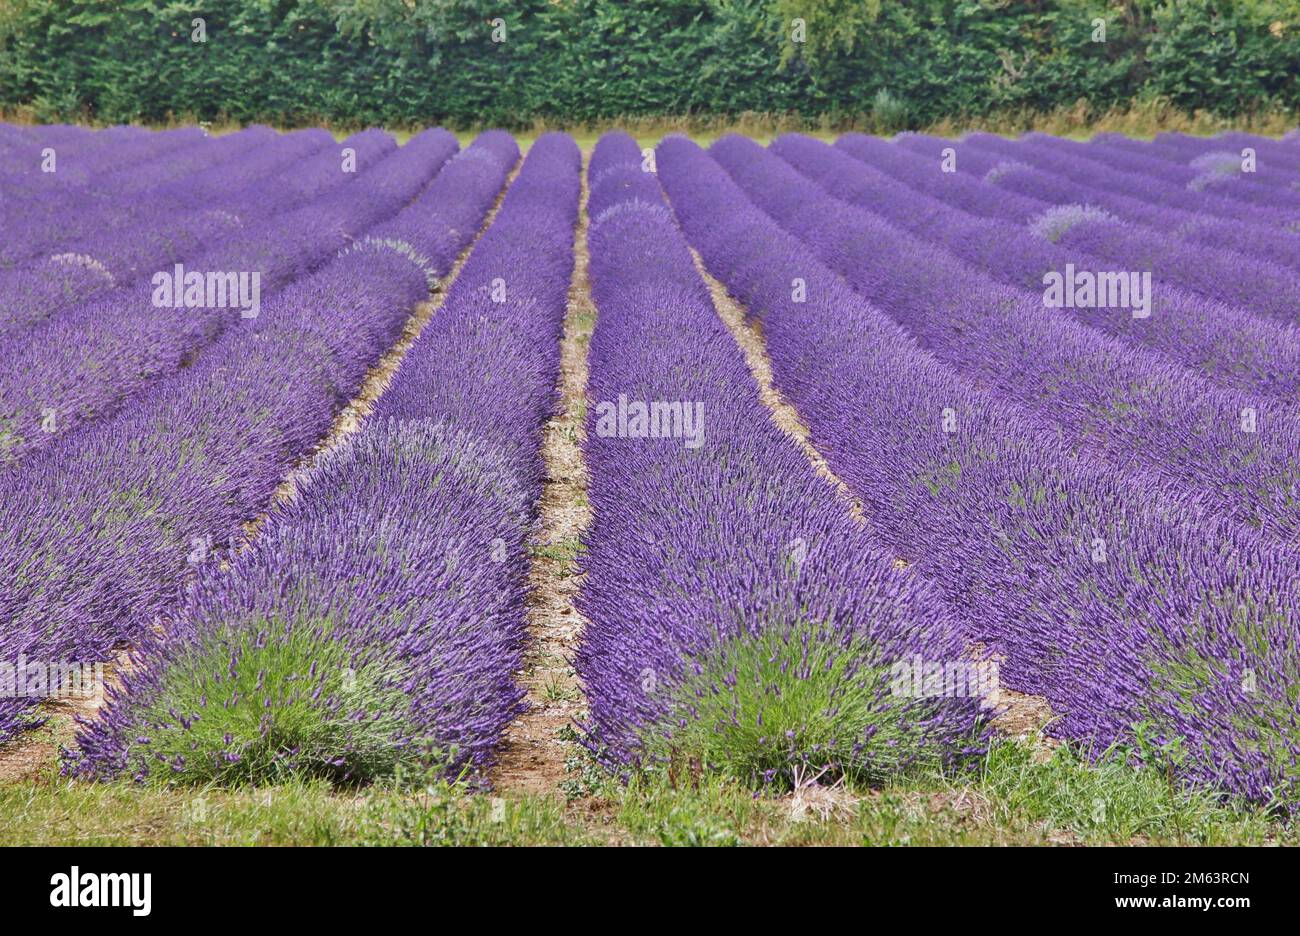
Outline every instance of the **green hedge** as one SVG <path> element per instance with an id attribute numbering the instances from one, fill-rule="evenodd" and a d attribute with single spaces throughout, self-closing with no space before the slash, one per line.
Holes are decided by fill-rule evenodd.
<path id="1" fill-rule="evenodd" d="M 874 113 L 880 122 L 900 127 L 1016 109 L 1046 111 L 1083 101 L 1096 110 L 1159 97 L 1183 109 L 1233 116 L 1270 109 L 1300 110 L 1300 6 L 1293 0 L 687 0 L 120 0 L 8 0 L 0 8 L 0 108 L 28 107 L 44 120 L 163 121 L 173 116 L 277 123 L 523 125 L 536 121 L 582 123 L 639 116 L 777 113 L 838 120 Z M 192 18 L 205 19 L 207 42 L 191 42 Z M 1107 41 L 1092 42 L 1095 18 L 1106 19 Z M 804 43 L 790 41 L 795 17 L 806 21 Z M 491 41 L 495 17 L 505 20 L 505 42 Z"/>

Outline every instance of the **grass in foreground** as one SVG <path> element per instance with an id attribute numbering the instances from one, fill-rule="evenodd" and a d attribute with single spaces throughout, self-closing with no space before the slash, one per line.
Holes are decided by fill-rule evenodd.
<path id="1" fill-rule="evenodd" d="M 1180 793 L 1158 771 L 1133 769 L 1117 758 L 1092 766 L 1062 748 L 1047 756 L 1027 744 L 996 742 L 978 771 L 962 778 L 933 774 L 880 789 L 808 787 L 784 796 L 756 796 L 745 786 L 718 776 L 646 774 L 620 785 L 589 763 L 574 760 L 568 798 L 474 793 L 440 780 L 402 791 L 389 786 L 342 793 L 320 780 L 238 790 L 171 791 L 122 783 L 93 784 L 66 780 L 52 771 L 38 780 L 0 785 L 0 839 L 4 844 L 137 845 L 768 845 L 1296 844 L 1296 830 L 1256 809 L 1220 803 L 1207 795 Z"/>

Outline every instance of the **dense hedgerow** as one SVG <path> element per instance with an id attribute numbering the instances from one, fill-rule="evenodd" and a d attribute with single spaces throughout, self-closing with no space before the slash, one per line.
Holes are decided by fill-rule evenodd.
<path id="1" fill-rule="evenodd" d="M 106 121 L 163 120 L 174 114 L 286 123 L 320 120 L 351 125 L 439 122 L 525 126 L 538 119 L 585 122 L 641 115 L 780 113 L 870 122 L 879 133 L 950 117 L 1085 107 L 1093 112 L 1158 100 L 1183 110 L 1234 116 L 1300 105 L 1293 64 L 1300 56 L 1300 24 L 1289 0 L 1131 0 L 1121 8 L 1104 0 L 1040 0 L 1030 3 L 899 0 L 827 4 L 784 0 L 630 3 L 603 0 L 451 1 L 403 4 L 329 0 L 285 0 L 272 4 L 233 0 L 205 0 L 202 9 L 147 0 L 15 0 L 0 12 L 0 106 L 29 105 L 42 120 L 73 119 L 87 113 Z M 206 21 L 206 43 L 190 41 L 196 14 Z M 804 43 L 793 42 L 794 19 L 804 20 Z M 493 41 L 494 19 L 504 20 L 504 41 Z M 1106 23 L 1106 42 L 1095 41 L 1096 19 Z"/>

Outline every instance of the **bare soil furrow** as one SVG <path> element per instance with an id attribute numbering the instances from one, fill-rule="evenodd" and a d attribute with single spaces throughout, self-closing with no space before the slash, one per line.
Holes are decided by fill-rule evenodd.
<path id="1" fill-rule="evenodd" d="M 527 710 L 508 727 L 492 781 L 498 789 L 542 794 L 556 791 L 566 774 L 565 763 L 572 748 L 562 737 L 564 728 L 585 719 L 585 700 L 572 663 L 585 622 L 575 604 L 582 581 L 575 566 L 582 536 L 590 523 L 591 513 L 587 497 L 587 471 L 580 448 L 585 432 L 588 346 L 596 317 L 588 282 L 587 205 L 586 153 L 584 163 L 579 220 L 575 235 L 575 264 L 570 286 L 561 350 L 561 368 L 558 382 L 559 408 L 545 428 L 542 452 L 547 472 L 535 527 L 530 538 L 531 566 L 529 578 L 528 643 L 518 681 L 527 689 Z"/>

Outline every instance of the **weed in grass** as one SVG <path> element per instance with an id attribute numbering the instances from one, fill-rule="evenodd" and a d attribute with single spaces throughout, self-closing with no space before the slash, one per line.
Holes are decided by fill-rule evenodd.
<path id="1" fill-rule="evenodd" d="M 572 563 L 583 549 L 581 542 L 575 538 L 552 544 L 533 544 L 528 547 L 529 557 L 539 557 L 565 563 Z"/>
<path id="2" fill-rule="evenodd" d="M 547 677 L 541 689 L 543 697 L 547 702 L 566 702 L 575 701 L 578 697 L 576 690 L 557 677 Z"/>
<path id="3" fill-rule="evenodd" d="M 599 758 L 588 749 L 572 724 L 564 724 L 556 732 L 556 738 L 564 744 L 570 752 L 566 758 L 564 766 L 566 777 L 560 784 L 560 790 L 569 802 L 586 797 L 605 796 L 612 790 L 620 788 L 618 783 L 600 763 Z"/>
<path id="4" fill-rule="evenodd" d="M 553 799 L 542 797 L 507 798 L 472 794 L 463 784 L 434 779 L 413 796 L 371 802 L 361 820 L 360 844 L 429 846 L 434 845 L 501 845 L 546 843 L 555 844 L 579 844 L 584 837 L 582 831 L 566 825 L 562 807 Z"/>
<path id="5" fill-rule="evenodd" d="M 1001 742 L 989 747 L 977 785 L 992 825 L 1030 824 L 1066 832 L 1086 842 L 1128 842 L 1142 840 L 1187 844 L 1258 843 L 1284 832 L 1284 826 L 1269 819 L 1267 812 L 1202 791 L 1171 785 L 1167 771 L 1154 762 L 1151 754 L 1144 755 L 1147 766 L 1134 766 L 1136 755 L 1125 749 L 1112 749 L 1091 762 L 1066 746 L 1056 748 L 1047 760 L 1036 759 L 1030 746 Z"/>

